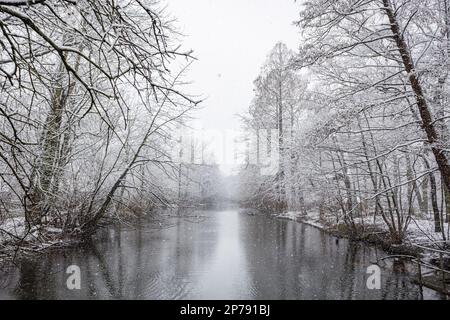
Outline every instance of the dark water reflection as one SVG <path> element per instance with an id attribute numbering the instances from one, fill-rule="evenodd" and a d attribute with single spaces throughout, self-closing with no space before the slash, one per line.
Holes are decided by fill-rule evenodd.
<path id="1" fill-rule="evenodd" d="M 86 299 L 296 299 L 420 299 L 419 288 L 411 283 L 406 275 L 407 271 L 396 265 L 383 268 L 382 290 L 367 290 L 366 285 L 366 268 L 377 258 L 387 254 L 374 248 L 337 239 L 309 226 L 293 222 L 246 215 L 231 211 L 199 211 L 194 214 L 205 217 L 199 219 L 191 217 L 169 218 L 170 225 L 163 228 L 156 228 L 152 225 L 145 225 L 138 229 L 112 228 L 100 233 L 90 246 L 50 253 L 38 259 L 21 262 L 18 267 L 0 276 L 0 299 Z M 66 286 L 66 267 L 76 264 L 81 268 L 81 290 L 69 290 Z M 431 292 L 425 292 L 425 298 L 435 298 Z"/>

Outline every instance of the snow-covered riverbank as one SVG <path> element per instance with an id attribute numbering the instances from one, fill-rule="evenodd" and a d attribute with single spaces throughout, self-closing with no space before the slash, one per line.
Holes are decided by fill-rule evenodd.
<path id="1" fill-rule="evenodd" d="M 443 241 L 443 236 L 442 232 L 434 232 L 434 221 L 426 219 L 411 219 L 407 231 L 405 239 L 401 245 L 395 244 L 391 244 L 386 237 L 388 230 L 381 217 L 368 217 L 364 219 L 355 219 L 355 223 L 367 232 L 356 239 L 383 245 L 384 248 L 395 252 L 404 251 L 413 253 L 417 250 L 411 250 L 414 245 L 418 244 Z M 321 217 L 318 212 L 312 212 L 305 215 L 299 212 L 293 211 L 289 211 L 284 213 L 274 215 L 276 218 L 296 221 L 307 224 L 338 236 L 347 237 L 348 233 L 340 227 L 342 224 L 336 224 L 332 217 Z M 449 223 L 444 223 L 444 231 L 445 239 L 448 239 Z"/>
<path id="2" fill-rule="evenodd" d="M 67 239 L 63 239 L 62 234 L 62 229 L 47 226 L 39 228 L 28 228 L 25 219 L 22 217 L 13 217 L 5 220 L 0 226 L 0 262 L 12 256 L 16 256 L 23 253 L 27 254 L 38 253 L 50 248 L 59 247 L 65 247 L 73 243 Z"/>

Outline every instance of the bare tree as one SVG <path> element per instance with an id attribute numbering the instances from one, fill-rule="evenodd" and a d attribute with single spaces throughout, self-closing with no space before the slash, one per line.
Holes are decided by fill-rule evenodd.
<path id="1" fill-rule="evenodd" d="M 188 112 L 200 102 L 179 90 L 183 84 L 182 75 L 192 60 L 191 53 L 181 51 L 179 35 L 157 1 L 110 1 L 102 2 L 87 0 L 8 1 L 0 1 L 0 91 L 0 143 L 2 179 L 7 189 L 19 202 L 30 228 L 49 223 L 72 230 L 80 228 L 91 234 L 99 220 L 105 215 L 119 188 L 125 189 L 132 170 L 138 165 L 143 168 L 147 166 L 165 175 L 173 165 L 167 150 L 171 136 L 167 131 L 171 126 L 184 121 Z M 15 202 L 11 200 L 10 209 L 17 210 Z"/>

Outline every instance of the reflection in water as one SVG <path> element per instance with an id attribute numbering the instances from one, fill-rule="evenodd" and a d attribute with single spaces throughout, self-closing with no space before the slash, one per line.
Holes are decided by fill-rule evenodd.
<path id="1" fill-rule="evenodd" d="M 218 216 L 218 223 L 217 242 L 216 246 L 212 251 L 212 256 L 209 260 L 203 267 L 203 272 L 199 274 L 197 280 L 198 288 L 192 298 L 205 299 L 251 299 L 252 295 L 247 268 L 246 258 L 239 235 L 239 214 L 235 211 L 224 212 Z"/>
<path id="2" fill-rule="evenodd" d="M 207 217 L 200 221 L 187 217 L 168 217 L 169 227 L 158 229 L 146 224 L 135 230 L 116 227 L 100 232 L 90 245 L 79 248 L 50 253 L 35 260 L 22 261 L 18 267 L 0 276 L 0 299 L 99 299 L 326 299 L 417 299 L 421 297 L 419 289 L 407 279 L 408 265 L 397 262 L 383 269 L 381 290 L 367 290 L 366 285 L 366 268 L 383 253 L 374 248 L 334 238 L 312 227 L 294 222 L 240 214 L 236 211 L 200 211 L 195 214 Z M 81 268 L 82 283 L 81 290 L 67 290 L 65 269 L 73 263 Z"/>

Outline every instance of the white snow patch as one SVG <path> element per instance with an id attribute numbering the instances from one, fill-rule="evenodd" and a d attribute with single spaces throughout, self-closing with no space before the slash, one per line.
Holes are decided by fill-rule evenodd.
<path id="1" fill-rule="evenodd" d="M 318 212 L 311 212 L 306 215 L 302 214 L 301 212 L 293 211 L 289 211 L 284 213 L 276 214 L 275 217 L 282 219 L 286 219 L 296 221 L 300 221 L 303 223 L 316 227 L 320 229 L 324 229 L 326 228 L 325 224 L 320 221 L 320 216 Z"/>
<path id="2" fill-rule="evenodd" d="M 0 244 L 9 241 L 14 241 L 19 239 L 28 240 L 33 240 L 37 238 L 39 232 L 36 230 L 27 231 L 25 219 L 22 217 L 15 217 L 13 218 L 9 218 L 5 220 L 3 224 L 0 225 Z"/>
<path id="3" fill-rule="evenodd" d="M 443 237 L 441 232 L 434 232 L 434 221 L 427 219 L 421 219 L 413 218 L 408 225 L 405 242 L 413 243 L 418 243 L 434 241 L 442 241 Z M 321 220 L 319 213 L 314 211 L 310 212 L 306 215 L 295 211 L 290 211 L 285 213 L 275 214 L 274 216 L 281 219 L 287 219 L 300 222 L 322 229 L 326 229 L 331 225 L 335 225 L 334 217 L 330 216 L 323 216 Z M 374 220 L 374 216 L 367 216 L 367 217 L 354 219 L 357 224 L 362 224 L 373 227 L 382 231 L 389 231 L 381 216 L 377 216 Z M 447 238 L 449 227 L 449 223 L 444 223 L 444 232 Z"/>

